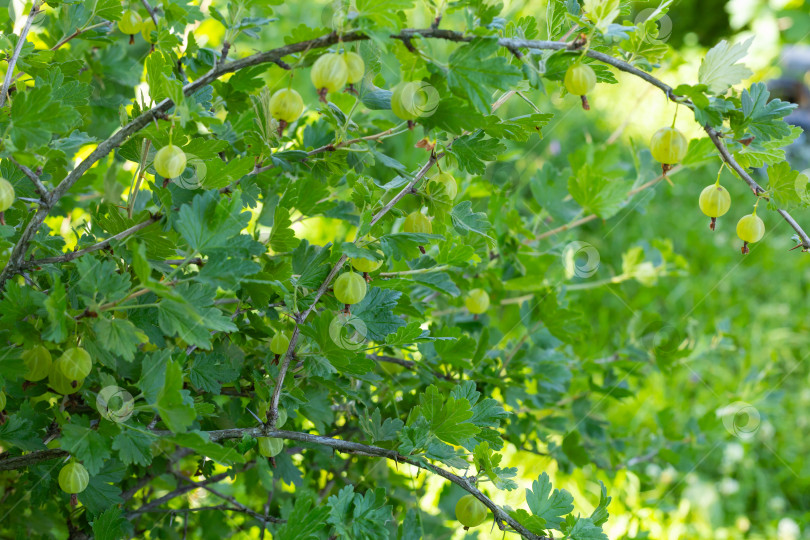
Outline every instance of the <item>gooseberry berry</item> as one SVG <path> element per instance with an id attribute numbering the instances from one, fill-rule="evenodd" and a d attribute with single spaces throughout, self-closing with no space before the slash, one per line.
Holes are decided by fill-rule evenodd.
<path id="1" fill-rule="evenodd" d="M 83 465 L 75 461 L 71 461 L 60 470 L 58 477 L 58 482 L 61 489 L 67 493 L 72 494 L 82 493 L 87 487 L 89 483 L 89 473 Z"/>
<path id="2" fill-rule="evenodd" d="M 727 213 L 730 208 L 731 203 L 731 199 L 727 190 L 717 182 L 704 188 L 701 193 L 699 199 L 699 206 L 702 212 L 711 218 L 710 229 L 715 230 L 716 217 L 717 218 Z"/>
<path id="3" fill-rule="evenodd" d="M 445 172 L 441 172 L 429 180 L 426 190 L 429 195 L 430 193 L 430 184 L 437 183 L 443 186 L 446 194 L 450 201 L 454 200 L 458 192 L 457 183 L 451 174 Z"/>
<path id="4" fill-rule="evenodd" d="M 665 165 L 673 165 L 681 161 L 686 154 L 688 146 L 688 141 L 680 131 L 673 127 L 664 127 L 655 132 L 651 140 L 650 148 L 653 158 L 657 161 Z"/>
<path id="5" fill-rule="evenodd" d="M 144 40 L 148 43 L 156 44 L 157 38 L 157 33 L 153 38 L 152 32 L 157 32 L 157 28 L 154 22 L 151 17 L 147 17 L 143 22 L 141 26 L 140 32 Z"/>
<path id="6" fill-rule="evenodd" d="M 352 85 L 361 81 L 365 73 L 365 65 L 361 56 L 355 52 L 349 51 L 344 53 L 344 60 L 347 66 L 347 82 Z"/>
<path id="7" fill-rule="evenodd" d="M 342 55 L 331 53 L 326 53 L 319 57 L 312 66 L 311 75 L 311 79 L 319 94 L 321 101 L 326 101 L 326 93 L 338 91 L 344 87 L 348 78 L 348 66 Z"/>
<path id="8" fill-rule="evenodd" d="M 392 89 L 391 103 L 392 112 L 398 117 L 409 122 L 409 127 L 413 127 L 413 120 L 418 117 L 429 116 L 434 113 L 438 106 L 440 99 L 437 91 L 430 85 L 423 81 L 413 81 L 411 82 L 403 82 L 399 84 Z"/>
<path id="9" fill-rule="evenodd" d="M 429 219 L 425 215 L 418 211 L 415 211 L 406 216 L 402 229 L 405 233 L 419 233 L 432 234 L 432 225 Z"/>
<path id="10" fill-rule="evenodd" d="M 763 220 L 756 215 L 756 207 L 751 214 L 744 216 L 739 220 L 736 228 L 738 236 L 744 243 L 741 250 L 744 255 L 749 252 L 748 244 L 757 242 L 764 236 L 765 230 L 765 226 Z"/>
<path id="11" fill-rule="evenodd" d="M 165 178 L 174 178 L 180 175 L 185 170 L 187 161 L 186 156 L 181 148 L 172 144 L 170 144 L 157 151 L 154 158 L 154 166 L 159 175 Z"/>
<path id="12" fill-rule="evenodd" d="M 470 313 L 479 314 L 484 313 L 488 309 L 490 302 L 489 295 L 485 290 L 478 288 L 471 290 L 465 300 L 465 305 Z"/>
<path id="13" fill-rule="evenodd" d="M 66 350 L 60 357 L 57 362 L 58 369 L 68 380 L 75 381 L 79 381 L 84 379 L 88 376 L 92 369 L 92 359 L 87 351 L 79 347 L 75 347 Z"/>
<path id="14" fill-rule="evenodd" d="M 118 28 L 123 34 L 133 35 L 137 33 L 141 30 L 142 20 L 141 16 L 135 10 L 129 9 L 124 12 L 121 18 L 118 22 Z"/>
<path id="15" fill-rule="evenodd" d="M 588 65 L 580 63 L 576 63 L 569 66 L 564 78 L 564 85 L 569 93 L 580 96 L 585 95 L 592 91 L 596 83 L 596 75 L 593 69 Z"/>
<path id="16" fill-rule="evenodd" d="M 290 338 L 283 332 L 277 332 L 272 339 L 270 343 L 270 351 L 277 355 L 281 355 L 286 354 L 289 347 L 290 342 Z"/>
<path id="17" fill-rule="evenodd" d="M 361 272 L 368 273 L 372 272 L 378 269 L 382 264 L 382 260 L 377 261 L 373 261 L 368 259 L 362 258 L 353 258 L 349 261 L 355 269 Z"/>
<path id="18" fill-rule="evenodd" d="M 289 88 L 285 88 L 274 93 L 269 102 L 269 108 L 272 116 L 277 119 L 287 124 L 299 119 L 304 107 L 303 101 L 300 95 L 296 90 Z"/>
<path id="19" fill-rule="evenodd" d="M 273 457 L 282 451 L 284 444 L 283 439 L 266 437 L 260 437 L 258 440 L 258 446 L 260 454 L 266 457 Z"/>
<path id="20" fill-rule="evenodd" d="M 83 385 L 84 379 L 74 380 L 70 379 L 63 374 L 59 365 L 61 361 L 61 358 L 53 362 L 48 377 L 48 385 L 59 394 L 66 395 L 72 394 L 79 390 Z"/>
<path id="21" fill-rule="evenodd" d="M 466 494 L 460 498 L 455 507 L 455 512 L 457 520 L 463 525 L 465 529 L 477 526 L 484 522 L 488 514 L 488 508 L 472 494 Z"/>
<path id="22" fill-rule="evenodd" d="M 348 306 L 362 301 L 367 292 L 367 285 L 365 280 L 360 274 L 351 271 L 341 274 L 336 280 L 334 286 L 334 292 L 335 296 L 339 302 Z"/>
<path id="23" fill-rule="evenodd" d="M 564 78 L 564 85 L 569 93 L 580 96 L 583 109 L 590 110 L 589 103 L 586 96 L 595 86 L 596 82 L 596 75 L 594 71 L 590 66 L 580 63 L 576 63 L 569 66 Z"/>
<path id="24" fill-rule="evenodd" d="M 50 351 L 42 345 L 37 345 L 25 351 L 22 355 L 27 371 L 24 377 L 26 380 L 34 382 L 41 380 L 47 377 L 51 369 L 52 363 L 52 357 Z"/>
<path id="25" fill-rule="evenodd" d="M 12 185 L 9 181 L 4 178 L 0 178 L 0 212 L 4 212 L 6 210 L 11 207 L 15 199 L 15 191 Z"/>

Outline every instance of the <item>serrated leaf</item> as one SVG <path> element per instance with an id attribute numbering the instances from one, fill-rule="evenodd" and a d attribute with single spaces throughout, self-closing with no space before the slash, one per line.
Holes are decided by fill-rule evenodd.
<path id="1" fill-rule="evenodd" d="M 478 38 L 469 43 L 458 48 L 449 56 L 449 69 L 447 73 L 447 81 L 450 88 L 456 95 L 468 98 L 478 111 L 483 114 L 489 113 L 494 89 L 505 90 L 517 83 L 522 77 L 519 69 L 515 66 L 509 64 L 505 58 L 494 55 L 499 48 L 498 41 L 492 38 Z"/>
<path id="2" fill-rule="evenodd" d="M 737 62 L 745 57 L 754 38 L 752 37 L 743 42 L 732 44 L 722 39 L 718 44 L 708 51 L 699 68 L 698 77 L 699 83 L 707 85 L 710 91 L 716 94 L 723 94 L 732 86 L 751 76 L 753 72 L 743 64 Z"/>
<path id="3" fill-rule="evenodd" d="M 544 472 L 532 484 L 532 489 L 526 489 L 526 501 L 533 515 L 543 519 L 549 528 L 558 529 L 563 522 L 563 517 L 574 510 L 573 502 L 573 498 L 567 491 L 561 490 L 553 489 L 548 474 Z"/>

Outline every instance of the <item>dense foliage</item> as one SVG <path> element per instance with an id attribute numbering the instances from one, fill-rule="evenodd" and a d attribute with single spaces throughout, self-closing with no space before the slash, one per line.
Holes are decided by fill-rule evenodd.
<path id="1" fill-rule="evenodd" d="M 694 84 L 666 85 L 655 72 L 673 53 L 657 33 L 669 1 L 638 20 L 620 0 L 550 0 L 541 16 L 503 13 L 500 2 L 358 1 L 321 6 L 252 0 L 197 2 L 36 1 L 13 17 L 0 14 L 7 65 L 2 96 L 0 167 L 0 345 L 0 538 L 426 538 L 497 537 L 606 539 L 618 504 L 623 538 L 639 538 L 676 515 L 673 495 L 690 489 L 665 475 L 726 471 L 711 453 L 723 443 L 727 457 L 756 436 L 761 418 L 741 387 L 765 382 L 768 367 L 739 375 L 735 362 L 710 364 L 720 385 L 708 399 L 690 386 L 695 407 L 667 393 L 702 380 L 689 361 L 714 354 L 735 358 L 749 344 L 712 299 L 725 274 L 740 266 L 750 285 L 778 264 L 762 255 L 771 243 L 795 250 L 785 260 L 802 259 L 810 239 L 790 213 L 808 206 L 807 177 L 786 163 L 784 149 L 802 133 L 782 120 L 795 106 L 771 96 L 743 62 L 751 41 L 720 41 L 703 57 Z M 605 106 L 598 96 L 631 81 L 644 82 L 674 107 L 648 141 L 624 140 L 584 124 Z M 711 524 L 767 536 L 773 519 L 804 506 L 809 475 L 799 445 L 774 452 L 799 485 L 774 479 L 770 490 L 784 490 L 783 506 L 760 501 L 754 487 Z M 624 469 L 635 470 L 667 516 L 623 515 L 632 505 Z M 689 219 L 651 198 L 671 183 L 673 199 L 684 195 Z M 555 149 L 535 149 L 558 124 L 568 127 Z M 688 293 L 660 283 L 695 275 Z M 560 489 L 555 472 L 580 480 L 578 488 Z M 737 314 L 757 329 L 769 315 Z M 786 340 L 786 355 L 802 344 Z"/>

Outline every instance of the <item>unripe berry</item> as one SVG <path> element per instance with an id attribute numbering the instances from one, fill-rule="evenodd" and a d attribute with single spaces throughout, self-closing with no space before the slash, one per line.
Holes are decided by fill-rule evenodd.
<path id="1" fill-rule="evenodd" d="M 58 368 L 63 375 L 69 380 L 74 381 L 79 381 L 84 379 L 88 376 L 92 369 L 92 360 L 89 354 L 83 348 L 75 347 L 66 350 L 61 356 L 57 362 Z"/>
<path id="2" fill-rule="evenodd" d="M 748 244 L 758 242 L 764 236 L 765 230 L 765 226 L 763 220 L 756 215 L 756 208 L 753 213 L 742 217 L 738 222 L 736 230 L 739 238 L 744 241 L 742 252 L 744 254 L 749 252 Z"/>
<path id="3" fill-rule="evenodd" d="M 4 212 L 6 210 L 11 207 L 15 199 L 15 191 L 12 185 L 9 181 L 4 178 L 0 178 L 0 212 Z"/>
<path id="4" fill-rule="evenodd" d="M 369 273 L 377 270 L 381 266 L 383 261 L 372 261 L 368 259 L 360 258 L 351 258 L 350 261 L 353 267 L 357 270 L 361 272 Z"/>
<path id="5" fill-rule="evenodd" d="M 468 494 L 461 497 L 457 503 L 455 509 L 456 519 L 466 528 L 475 527 L 484 522 L 488 514 L 488 508 L 472 494 Z"/>
<path id="6" fill-rule="evenodd" d="M 290 342 L 290 338 L 286 334 L 282 332 L 277 332 L 272 339 L 270 343 L 270 351 L 277 355 L 281 355 L 286 354 L 289 347 Z"/>
<path id="7" fill-rule="evenodd" d="M 684 135 L 678 130 L 672 127 L 664 127 L 655 132 L 651 140 L 650 148 L 653 158 L 657 161 L 665 165 L 673 165 L 680 162 L 685 156 L 688 148 L 688 142 Z"/>
<path id="8" fill-rule="evenodd" d="M 437 183 L 442 185 L 446 194 L 450 201 L 454 200 L 458 192 L 457 184 L 454 178 L 450 173 L 442 172 L 429 180 L 426 191 L 430 195 L 430 185 L 433 183 Z"/>
<path id="9" fill-rule="evenodd" d="M 564 84 L 568 92 L 572 94 L 582 96 L 588 94 L 595 87 L 596 81 L 596 75 L 593 69 L 588 65 L 580 63 L 575 63 L 570 66 L 566 72 L 564 79 Z"/>
<path id="10" fill-rule="evenodd" d="M 274 93 L 269 102 L 269 106 L 271 114 L 274 118 L 290 123 L 298 119 L 303 111 L 304 106 L 303 101 L 299 93 L 296 90 L 289 88 L 279 90 Z"/>
<path id="11" fill-rule="evenodd" d="M 72 494 L 77 494 L 83 492 L 87 487 L 89 483 L 89 473 L 83 465 L 75 461 L 71 461 L 60 470 L 58 477 L 58 482 L 61 489 L 67 493 Z"/>
<path id="12" fill-rule="evenodd" d="M 141 30 L 142 18 L 136 11 L 129 9 L 124 12 L 121 19 L 118 22 L 118 28 L 123 34 L 133 35 L 137 33 Z"/>
<path id="13" fill-rule="evenodd" d="M 354 52 L 349 51 L 349 52 L 344 53 L 344 57 L 347 67 L 347 82 L 350 84 L 355 84 L 362 81 L 365 71 L 365 65 L 361 56 Z"/>
<path id="14" fill-rule="evenodd" d="M 335 296 L 340 303 L 348 305 L 359 303 L 366 296 L 367 290 L 367 285 L 365 279 L 359 274 L 350 271 L 342 274 L 336 279 L 334 286 L 334 292 Z"/>
<path id="15" fill-rule="evenodd" d="M 403 224 L 403 231 L 407 233 L 419 233 L 432 234 L 432 225 L 429 219 L 419 211 L 414 211 L 407 216 Z"/>
<path id="16" fill-rule="evenodd" d="M 283 439 L 266 437 L 260 437 L 258 440 L 258 447 L 260 454 L 266 457 L 273 457 L 282 451 L 284 444 Z"/>
<path id="17" fill-rule="evenodd" d="M 324 100 L 326 92 L 334 92 L 342 89 L 346 84 L 348 77 L 348 67 L 342 55 L 331 53 L 326 53 L 319 57 L 313 65 L 311 71 L 311 80 L 321 96 Z"/>
<path id="18" fill-rule="evenodd" d="M 488 293 L 482 289 L 477 288 L 470 291 L 469 294 L 465 300 L 465 305 L 470 313 L 477 314 L 485 313 L 490 305 L 490 301 Z"/>
<path id="19" fill-rule="evenodd" d="M 181 148 L 172 144 L 168 144 L 156 152 L 154 160 L 154 166 L 158 174 L 165 178 L 174 178 L 180 176 L 186 168 L 187 159 L 185 154 Z"/>
<path id="20" fill-rule="evenodd" d="M 26 380 L 34 382 L 41 380 L 47 377 L 52 367 L 52 357 L 50 351 L 40 344 L 25 351 L 22 355 L 27 371 L 24 377 Z"/>
<path id="21" fill-rule="evenodd" d="M 699 206 L 702 212 L 711 218 L 710 228 L 714 231 L 716 219 L 717 218 L 727 213 L 730 208 L 731 203 L 731 199 L 727 190 L 718 183 L 705 187 L 701 193 L 699 199 Z"/>
<path id="22" fill-rule="evenodd" d="M 156 43 L 157 39 L 157 35 L 156 33 L 154 39 L 152 33 L 157 31 L 155 24 L 151 17 L 147 17 L 143 22 L 141 26 L 140 32 L 144 40 L 148 43 Z"/>

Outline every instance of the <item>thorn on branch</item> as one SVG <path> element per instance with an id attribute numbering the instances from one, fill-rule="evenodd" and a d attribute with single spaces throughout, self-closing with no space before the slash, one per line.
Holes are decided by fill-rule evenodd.
<path id="1" fill-rule="evenodd" d="M 568 44 L 567 49 L 570 50 L 577 50 L 582 48 L 587 42 L 587 35 L 581 32 L 578 37 Z"/>
<path id="2" fill-rule="evenodd" d="M 518 48 L 510 46 L 506 48 L 519 60 L 523 58 L 523 55 Z"/>
<path id="3" fill-rule="evenodd" d="M 292 67 L 287 63 L 280 59 L 273 60 L 273 62 L 281 68 L 288 71 L 292 70 Z"/>
<path id="4" fill-rule="evenodd" d="M 431 29 L 435 30 L 438 29 L 442 19 L 442 15 L 438 15 L 434 20 L 431 25 Z"/>

